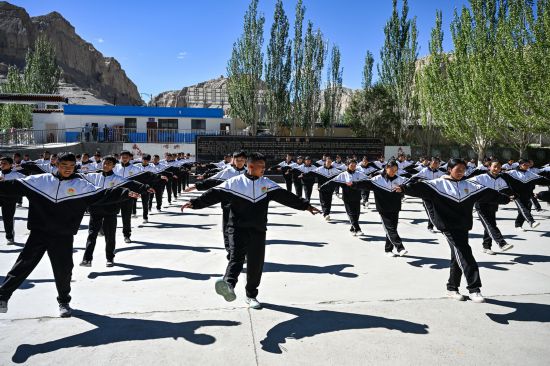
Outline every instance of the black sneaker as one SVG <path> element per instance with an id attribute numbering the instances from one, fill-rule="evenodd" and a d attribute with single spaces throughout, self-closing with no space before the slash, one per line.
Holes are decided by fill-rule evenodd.
<path id="1" fill-rule="evenodd" d="M 92 265 L 92 261 L 90 260 L 82 260 L 82 263 L 81 261 L 80 266 L 85 267 L 91 267 Z"/>
<path id="2" fill-rule="evenodd" d="M 15 243 L 14 239 L 7 239 L 7 245 L 14 245 Z"/>
<path id="3" fill-rule="evenodd" d="M 72 309 L 68 303 L 60 303 L 59 305 L 59 309 L 60 317 L 65 318 L 71 317 L 72 313 Z"/>

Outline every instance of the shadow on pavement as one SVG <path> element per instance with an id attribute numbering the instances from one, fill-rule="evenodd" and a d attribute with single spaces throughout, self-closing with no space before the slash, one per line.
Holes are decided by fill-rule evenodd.
<path id="1" fill-rule="evenodd" d="M 312 242 L 302 241 L 279 239 L 272 239 L 266 241 L 266 245 L 296 245 L 312 247 L 322 247 L 328 244 L 327 242 Z"/>
<path id="2" fill-rule="evenodd" d="M 112 271 L 100 272 L 93 272 L 89 273 L 88 278 L 93 279 L 100 277 L 123 276 L 133 276 L 133 277 L 122 281 L 127 282 L 168 278 L 187 278 L 187 279 L 203 281 L 211 279 L 213 277 L 221 277 L 221 274 L 207 274 L 190 272 L 173 270 L 161 268 L 148 267 L 119 263 L 115 263 L 115 267 L 121 267 L 126 269 Z"/>
<path id="3" fill-rule="evenodd" d="M 355 267 L 350 264 L 343 264 L 324 266 L 305 265 L 295 264 L 287 264 L 271 263 L 267 262 L 264 263 L 263 272 L 281 272 L 298 273 L 321 274 L 327 274 L 350 278 L 355 278 L 359 276 L 355 273 L 347 272 L 342 272 L 347 268 Z"/>
<path id="4" fill-rule="evenodd" d="M 412 266 L 418 267 L 422 267 L 426 266 L 431 269 L 442 269 L 449 268 L 450 263 L 450 259 L 423 257 L 407 255 L 403 258 L 412 259 L 416 260 L 407 263 Z M 482 262 L 478 261 L 478 266 L 481 267 L 494 270 L 505 271 L 509 270 L 509 268 L 502 267 L 500 266 L 507 265 L 514 265 L 517 263 L 511 262 Z"/>
<path id="5" fill-rule="evenodd" d="M 198 246 L 196 247 L 184 245 L 157 243 L 141 241 L 132 241 L 131 245 L 132 244 L 136 244 L 139 246 L 133 246 L 121 248 L 116 250 L 116 253 L 127 251 L 136 250 L 150 249 L 171 250 L 186 250 L 198 252 L 203 253 L 211 252 L 213 250 L 222 250 L 225 248 L 219 247 L 202 247 Z"/>
<path id="6" fill-rule="evenodd" d="M 207 327 L 234 326 L 240 325 L 240 322 L 224 320 L 204 320 L 175 323 L 163 321 L 125 318 L 110 317 L 77 310 L 73 312 L 73 317 L 81 319 L 97 327 L 82 333 L 35 345 L 25 344 L 18 346 L 12 358 L 14 363 L 25 363 L 31 356 L 48 353 L 62 349 L 78 347 L 94 347 L 121 342 L 151 340 L 169 338 L 176 340 L 180 338 L 197 345 L 209 345 L 215 342 L 216 338 L 211 335 L 197 332 L 200 328 Z"/>
<path id="7" fill-rule="evenodd" d="M 499 314 L 487 313 L 487 316 L 492 320 L 500 324 L 509 324 L 510 321 L 535 322 L 547 323 L 550 322 L 550 305 L 544 304 L 515 302 L 492 299 L 486 299 L 486 302 L 492 304 L 513 309 L 515 311 L 505 314 Z"/>
<path id="8" fill-rule="evenodd" d="M 298 340 L 321 334 L 346 330 L 350 330 L 376 328 L 385 328 L 389 330 L 397 330 L 403 333 L 422 334 L 428 334 L 428 325 L 416 323 L 398 319 L 394 319 L 368 315 L 324 310 L 310 310 L 294 307 L 269 304 L 263 304 L 264 309 L 295 315 L 296 317 L 290 320 L 284 321 L 276 325 L 268 331 L 265 338 L 260 341 L 263 350 L 267 352 L 281 354 L 282 352 L 282 344 L 286 343 L 287 338 Z"/>

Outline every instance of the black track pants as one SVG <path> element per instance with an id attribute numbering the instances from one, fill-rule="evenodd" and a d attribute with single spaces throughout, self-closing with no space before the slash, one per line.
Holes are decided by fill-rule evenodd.
<path id="1" fill-rule="evenodd" d="M 470 293 L 478 292 L 481 287 L 481 282 L 478 265 L 474 257 L 473 256 L 471 248 L 468 242 L 468 230 L 454 230 L 452 231 L 442 231 L 448 241 L 451 251 L 450 276 L 447 285 L 447 290 L 452 291 L 458 291 L 462 275 L 463 273 L 467 281 L 467 288 Z"/>

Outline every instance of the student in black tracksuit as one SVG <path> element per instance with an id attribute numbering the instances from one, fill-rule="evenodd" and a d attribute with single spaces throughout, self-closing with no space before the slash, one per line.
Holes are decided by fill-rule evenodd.
<path id="1" fill-rule="evenodd" d="M 359 165 L 357 169 L 364 174 L 368 176 L 369 176 L 380 169 L 373 163 L 368 161 L 368 156 L 363 156 L 363 159 Z M 362 189 L 361 192 L 362 206 L 368 208 L 368 202 L 370 194 L 370 190 L 368 189 Z"/>
<path id="2" fill-rule="evenodd" d="M 152 164 L 155 168 L 157 174 L 160 174 L 162 179 L 155 185 L 153 187 L 155 191 L 155 195 L 149 195 L 149 212 L 152 208 L 152 201 L 154 196 L 156 203 L 156 208 L 157 212 L 161 212 L 162 210 L 163 195 L 168 183 L 173 176 L 173 174 L 165 169 L 169 169 L 168 165 L 161 163 L 159 155 L 154 155 L 153 158 Z M 162 178 L 163 175 L 166 179 Z"/>
<path id="3" fill-rule="evenodd" d="M 30 234 L 26 243 L 14 265 L 7 275 L 0 289 L 0 312 L 7 312 L 7 303 L 13 293 L 31 273 L 47 251 L 51 262 L 58 294 L 59 309 L 61 317 L 67 317 L 71 315 L 70 300 L 71 280 L 73 264 L 73 238 L 77 233 L 87 206 L 118 202 L 127 200 L 130 192 L 122 187 L 102 190 L 85 180 L 80 175 L 74 174 L 76 159 L 73 154 L 65 154 L 59 158 L 57 165 L 59 171 L 54 174 L 48 173 L 30 176 L 23 179 L 0 182 L 0 195 L 7 196 L 26 196 L 30 203 L 28 217 L 28 227 Z"/>
<path id="4" fill-rule="evenodd" d="M 151 193 L 147 190 L 140 192 L 142 201 L 143 219 L 144 224 L 148 224 L 148 214 L 151 209 L 152 199 L 156 192 L 156 188 L 168 181 L 168 176 L 159 171 L 155 165 L 150 163 L 151 159 L 151 155 L 147 154 L 143 154 L 141 163 L 135 164 L 144 171 L 133 178 L 134 181 L 149 185 L 153 188 Z M 134 203 L 134 214 L 137 204 L 137 200 Z"/>
<path id="5" fill-rule="evenodd" d="M 351 184 L 351 187 L 359 190 L 368 189 L 374 191 L 376 208 L 381 218 L 383 227 L 386 233 L 385 252 L 387 256 L 394 257 L 393 249 L 395 248 L 398 255 L 404 256 L 407 252 L 397 231 L 399 215 L 401 208 L 403 194 L 400 186 L 405 183 L 405 179 L 397 175 L 398 165 L 396 161 L 392 160 L 385 165 L 382 173 L 368 180 L 362 180 Z"/>
<path id="6" fill-rule="evenodd" d="M 328 153 L 325 157 L 324 165 L 316 169 L 306 173 L 302 173 L 304 177 L 312 176 L 316 177 L 317 181 L 318 187 L 319 188 L 328 181 L 336 176 L 342 172 L 338 169 L 334 168 L 332 162 L 332 158 Z M 330 214 L 332 203 L 332 192 L 319 191 L 319 197 L 323 215 L 326 221 L 330 221 Z"/>
<path id="7" fill-rule="evenodd" d="M 299 179 L 303 188 L 305 199 L 309 202 L 311 199 L 311 195 L 313 190 L 313 186 L 315 182 L 315 176 L 312 174 L 307 174 L 317 169 L 317 166 L 312 164 L 312 159 L 307 155 L 304 160 L 304 164 L 293 168 L 293 173 L 296 174 L 295 172 L 300 173 L 296 177 L 296 179 Z"/>
<path id="8" fill-rule="evenodd" d="M 20 195 L 15 197 L 0 197 L 0 201 L 2 217 L 7 244 L 8 245 L 14 244 L 14 217 L 16 209 L 16 206 L 21 197 Z M 0 181 L 6 181 L 23 178 L 27 175 L 25 175 L 12 169 L 13 165 L 13 159 L 9 157 L 2 157 L 0 160 Z"/>
<path id="9" fill-rule="evenodd" d="M 450 276 L 447 286 L 448 296 L 457 300 L 464 300 L 463 296 L 458 292 L 463 272 L 467 281 L 471 299 L 475 302 L 485 302 L 480 290 L 481 284 L 478 265 L 472 253 L 471 247 L 468 243 L 468 232 L 472 229 L 473 219 L 472 211 L 475 202 L 497 202 L 505 204 L 511 201 L 509 197 L 496 191 L 467 180 L 463 180 L 466 165 L 465 161 L 458 159 L 451 159 L 447 165 L 449 175 L 434 180 L 405 183 L 402 188 L 406 194 L 416 197 L 430 199 L 434 206 L 434 218 L 436 227 L 444 234 L 451 248 Z"/>
<path id="10" fill-rule="evenodd" d="M 296 163 L 291 169 L 289 173 L 291 176 L 296 194 L 298 197 L 302 198 L 303 189 L 303 185 L 302 181 L 299 177 L 302 173 L 296 168 L 304 166 L 303 165 L 304 160 L 302 156 L 298 156 L 296 159 Z"/>
<path id="11" fill-rule="evenodd" d="M 483 252 L 492 255 L 497 254 L 491 250 L 493 240 L 496 242 L 502 252 L 513 248 L 513 245 L 507 243 L 497 225 L 496 220 L 496 213 L 499 207 L 498 202 L 476 202 L 475 207 L 484 229 L 483 242 Z M 501 173 L 501 163 L 497 160 L 492 160 L 487 173 L 479 175 L 469 179 L 474 182 L 482 185 L 486 187 L 506 194 L 513 197 L 515 194 L 511 189 L 507 183 L 510 179 L 507 174 Z M 517 205 L 523 205 L 519 200 L 514 200 Z M 520 211 L 526 212 L 526 207 L 521 207 Z"/>
<path id="12" fill-rule="evenodd" d="M 286 156 L 285 160 L 268 170 L 281 172 L 283 177 L 285 181 L 287 191 L 292 192 L 293 177 L 290 173 L 291 169 L 297 165 L 293 160 L 293 154 L 288 153 Z"/>
<path id="13" fill-rule="evenodd" d="M 115 203 L 97 206 L 92 205 L 89 209 L 90 216 L 88 230 L 88 237 L 86 243 L 86 248 L 80 266 L 87 267 L 91 267 L 93 258 L 93 254 L 99 232 L 103 230 L 106 245 L 105 252 L 107 261 L 106 266 L 110 267 L 114 266 L 114 262 L 116 243 L 116 238 L 117 216 L 120 211 L 121 203 Z M 111 156 L 106 156 L 103 162 L 103 171 L 95 173 L 89 173 L 82 176 L 96 187 L 104 188 L 125 187 L 136 193 L 142 194 L 146 193 L 149 187 L 138 182 L 126 179 L 114 174 L 113 169 L 117 162 L 115 158 Z"/>
<path id="14" fill-rule="evenodd" d="M 217 186 L 223 183 L 227 180 L 236 176 L 246 173 L 246 153 L 242 151 L 240 152 L 235 152 L 232 159 L 233 165 L 226 168 L 207 179 L 197 181 L 193 187 L 189 187 L 185 192 L 190 192 L 195 190 L 204 191 Z M 224 246 L 227 252 L 227 259 L 230 260 L 230 245 L 229 236 L 227 232 L 227 226 L 229 221 L 230 209 L 230 201 L 221 201 L 222 213 L 222 230 L 224 241 Z"/>
<path id="15" fill-rule="evenodd" d="M 432 157 L 429 166 L 423 168 L 417 173 L 413 175 L 411 179 L 416 180 L 431 180 L 436 179 L 441 177 L 446 174 L 440 170 L 440 159 L 437 157 Z M 427 227 L 430 232 L 435 233 L 434 226 L 434 214 L 433 203 L 428 200 L 424 199 L 422 200 L 428 219 L 428 223 Z"/>
<path id="16" fill-rule="evenodd" d="M 347 170 L 339 174 L 324 184 L 319 189 L 319 191 L 328 194 L 333 193 L 336 186 L 342 186 L 342 197 L 347 214 L 351 225 L 350 230 L 353 236 L 359 236 L 363 234 L 359 225 L 359 220 L 361 209 L 361 191 L 351 188 L 346 184 L 368 179 L 368 177 L 362 173 L 356 171 L 357 165 L 357 160 L 347 160 Z"/>
<path id="17" fill-rule="evenodd" d="M 227 229 L 230 243 L 230 257 L 224 278 L 216 281 L 216 292 L 224 297 L 226 301 L 233 301 L 236 297 L 234 289 L 246 258 L 247 262 L 247 281 L 246 288 L 247 302 L 251 308 L 261 308 L 261 304 L 256 299 L 261 278 L 265 253 L 265 235 L 269 202 L 272 200 L 289 207 L 300 210 L 307 210 L 314 214 L 320 212 L 306 201 L 287 191 L 282 189 L 278 184 L 263 176 L 265 169 L 265 157 L 257 152 L 248 156 L 247 165 L 248 173 L 229 179 L 219 186 L 210 189 L 201 196 L 182 206 L 182 210 L 186 208 L 199 209 L 213 205 L 223 201 L 230 201 L 230 211 Z"/>
<path id="18" fill-rule="evenodd" d="M 518 168 L 505 172 L 513 179 L 508 180 L 508 184 L 511 186 L 512 190 L 518 194 L 518 198 L 529 214 L 532 207 L 532 203 L 531 199 L 534 195 L 533 191 L 537 185 L 550 185 L 550 179 L 535 174 L 529 170 L 530 164 L 528 160 L 520 159 Z M 524 232 L 523 225 L 526 215 L 519 210 L 515 222 L 515 228 Z M 539 223 L 533 220 L 530 224 L 531 228 L 538 227 Z"/>

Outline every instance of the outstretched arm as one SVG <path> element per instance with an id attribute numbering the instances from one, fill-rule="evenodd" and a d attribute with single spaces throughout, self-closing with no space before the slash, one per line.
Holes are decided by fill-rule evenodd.
<path id="1" fill-rule="evenodd" d="M 210 206 L 214 205 L 222 201 L 226 195 L 224 192 L 219 189 L 211 188 L 204 193 L 200 196 L 196 198 L 192 199 L 181 207 L 181 211 L 188 208 L 195 209 L 201 209 Z"/>
<path id="2" fill-rule="evenodd" d="M 293 208 L 297 210 L 307 210 L 314 214 L 319 212 L 317 209 L 310 205 L 308 201 L 302 198 L 300 198 L 294 194 L 286 190 L 282 189 L 274 189 L 268 193 L 268 199 L 275 201 L 279 203 L 288 207 Z"/>

